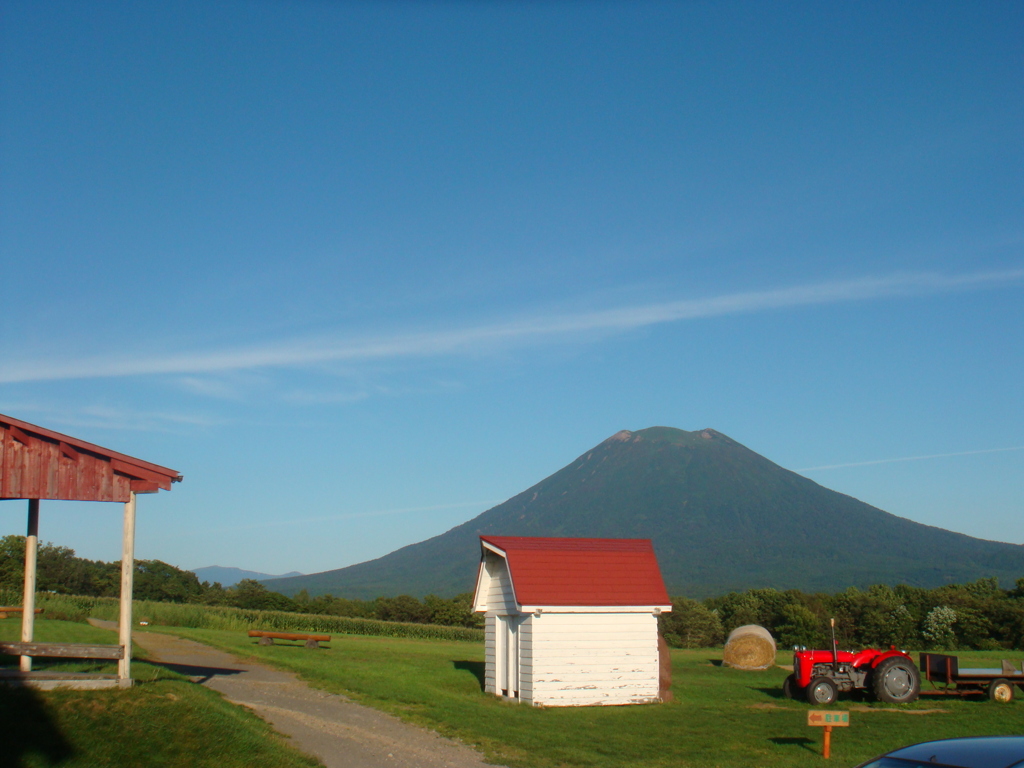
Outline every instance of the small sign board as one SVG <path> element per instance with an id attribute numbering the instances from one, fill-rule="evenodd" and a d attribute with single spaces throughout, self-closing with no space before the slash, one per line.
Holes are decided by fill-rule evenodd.
<path id="1" fill-rule="evenodd" d="M 835 711 L 809 710 L 808 715 L 807 726 L 849 727 L 849 711 Z"/>

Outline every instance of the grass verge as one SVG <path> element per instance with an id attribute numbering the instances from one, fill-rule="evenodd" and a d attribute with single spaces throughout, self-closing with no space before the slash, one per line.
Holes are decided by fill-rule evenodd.
<path id="1" fill-rule="evenodd" d="M 4 734 L 0 757 L 0 768 L 97 768 L 133 766 L 165 766 L 169 768 L 250 768 L 255 765 L 289 768 L 312 768 L 321 764 L 289 746 L 284 739 L 253 714 L 224 700 L 221 696 L 161 667 L 135 661 L 131 668 L 137 684 L 131 689 L 87 691 L 58 690 L 46 692 L 0 685 L 0 719 Z M 116 643 L 116 634 L 79 623 L 37 619 L 35 639 L 46 642 Z M 89 662 L 66 662 L 49 666 L 82 671 L 116 671 L 116 664 L 93 664 Z M 0 639 L 15 640 L 20 636 L 20 620 L 0 620 Z M 18 662 L 13 657 L 0 656 L 0 664 L 9 666 Z"/>

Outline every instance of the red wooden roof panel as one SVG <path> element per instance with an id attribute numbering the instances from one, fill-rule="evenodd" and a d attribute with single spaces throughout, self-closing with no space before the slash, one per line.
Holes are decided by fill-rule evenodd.
<path id="1" fill-rule="evenodd" d="M 482 540 L 503 552 L 508 563 L 517 602 L 521 605 L 623 606 L 632 605 L 650 606 L 670 604 L 651 541 L 647 539 L 602 539 L 481 536 Z"/>
<path id="2" fill-rule="evenodd" d="M 169 490 L 172 482 L 182 479 L 177 471 L 123 454 L 0 414 L 0 499 L 23 498 L 98 501 L 127 501 L 131 492 L 153 492 L 161 488 Z"/>

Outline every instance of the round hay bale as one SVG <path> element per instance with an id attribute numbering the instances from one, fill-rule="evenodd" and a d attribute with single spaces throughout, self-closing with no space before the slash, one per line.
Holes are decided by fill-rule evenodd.
<path id="1" fill-rule="evenodd" d="M 774 665 L 776 656 L 776 643 L 768 630 L 758 625 L 746 625 L 735 628 L 729 635 L 726 641 L 723 656 L 723 663 L 733 668 L 747 670 L 759 670 L 766 669 Z"/>

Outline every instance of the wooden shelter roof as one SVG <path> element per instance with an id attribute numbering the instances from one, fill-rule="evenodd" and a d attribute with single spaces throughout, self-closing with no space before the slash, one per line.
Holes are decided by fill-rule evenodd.
<path id="1" fill-rule="evenodd" d="M 131 493 L 153 493 L 171 488 L 171 483 L 180 481 L 182 477 L 177 471 L 139 459 L 69 436 L 0 414 L 0 499 L 40 499 L 127 502 Z"/>
<path id="2" fill-rule="evenodd" d="M 508 565 L 516 601 L 519 605 L 552 606 L 660 606 L 671 605 L 650 539 L 609 539 L 481 536 L 481 541 L 504 556 Z"/>

